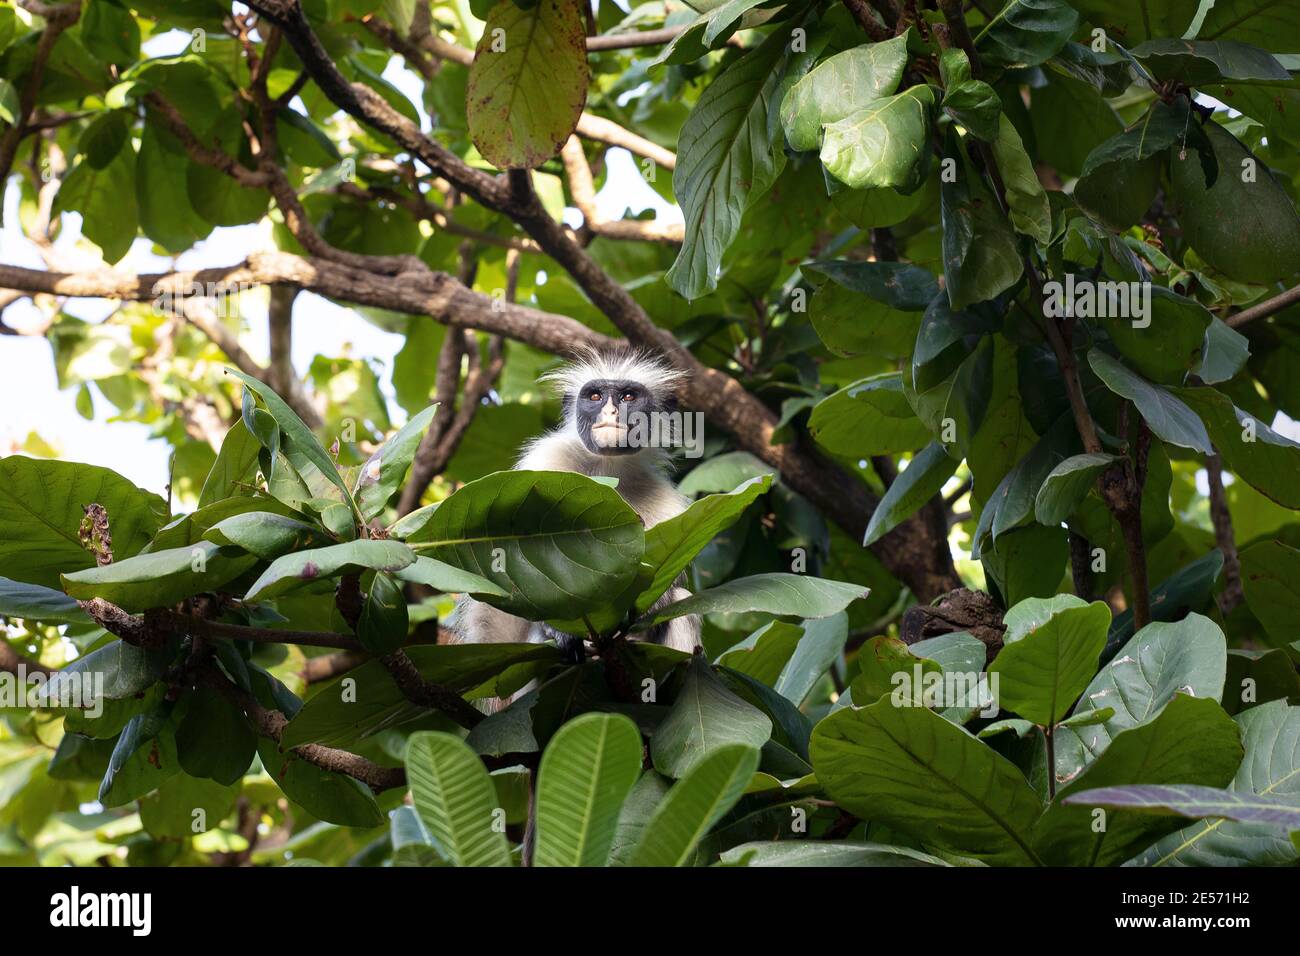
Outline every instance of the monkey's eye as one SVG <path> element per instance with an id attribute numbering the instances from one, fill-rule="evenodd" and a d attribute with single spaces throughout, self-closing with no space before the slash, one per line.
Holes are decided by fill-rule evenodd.
<path id="1" fill-rule="evenodd" d="M 635 391 L 627 390 L 622 396 L 621 400 L 625 403 L 632 403 L 637 398 Z"/>
<path id="2" fill-rule="evenodd" d="M 593 390 L 588 396 L 588 400 L 595 402 L 600 401 L 601 397 L 601 392 Z"/>

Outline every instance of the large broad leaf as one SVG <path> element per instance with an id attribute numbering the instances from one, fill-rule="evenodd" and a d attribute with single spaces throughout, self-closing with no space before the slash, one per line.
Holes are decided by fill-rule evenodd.
<path id="1" fill-rule="evenodd" d="M 1015 234 L 1010 225 L 1000 214 L 993 199 L 974 185 L 974 175 L 959 169 L 954 182 L 941 182 L 942 251 L 947 293 L 951 307 L 956 310 L 991 299 L 1012 286 L 1023 274 L 1023 263 L 1018 250 Z M 956 156 L 954 147 L 945 151 L 946 158 Z"/>
<path id="2" fill-rule="evenodd" d="M 668 605 L 636 622 L 634 629 L 639 630 L 685 615 L 724 612 L 758 612 L 806 618 L 822 618 L 840 612 L 855 600 L 866 597 L 869 591 L 860 585 L 783 572 L 771 572 L 733 580 Z"/>
<path id="3" fill-rule="evenodd" d="M 240 379 L 248 389 L 260 399 L 282 433 L 279 448 L 299 473 L 316 470 L 340 491 L 343 502 L 355 509 L 348 489 L 335 464 L 310 430 L 290 407 L 268 386 L 253 377 L 234 369 L 227 369 L 228 373 Z"/>
<path id="4" fill-rule="evenodd" d="M 633 722 L 623 715 L 587 713 L 564 725 L 549 742 L 541 762 L 537 786 L 536 843 L 533 859 L 535 866 L 598 866 L 606 864 L 622 804 L 639 777 L 641 768 L 641 738 Z"/>
<path id="5" fill-rule="evenodd" d="M 1263 283 L 1289 278 L 1300 268 L 1300 218 L 1291 199 L 1263 162 L 1254 157 L 1233 135 L 1215 123 L 1207 123 L 1204 128 L 1212 144 L 1221 174 L 1208 186 L 1200 161 L 1188 152 L 1186 159 L 1177 152 L 1170 153 L 1171 193 L 1186 242 L 1211 266 L 1230 277 L 1245 282 Z"/>
<path id="6" fill-rule="evenodd" d="M 1216 390 L 1207 388 L 1184 388 L 1173 390 L 1175 396 L 1195 411 L 1207 428 L 1214 445 L 1234 475 L 1244 480 L 1267 497 L 1289 509 L 1300 509 L 1300 484 L 1295 479 L 1300 470 L 1300 444 L 1273 431 L 1268 425 L 1236 407 L 1231 400 Z"/>
<path id="7" fill-rule="evenodd" d="M 758 867 L 944 867 L 953 865 L 939 858 L 905 847 L 889 844 L 847 841 L 787 840 L 783 841 L 765 841 L 741 844 L 722 853 L 720 858 L 724 864 Z"/>
<path id="8" fill-rule="evenodd" d="M 994 542 L 1003 534 L 1029 521 L 1035 513 L 1037 497 L 1050 474 L 1066 461 L 1078 446 L 1077 434 L 1070 416 L 1063 415 L 1013 468 L 1008 471 L 990 497 L 981 514 L 973 539 L 974 545 L 973 556 L 979 556 L 986 544 L 986 535 Z"/>
<path id="9" fill-rule="evenodd" d="M 803 627 L 783 621 L 772 621 L 729 649 L 717 659 L 716 663 L 749 676 L 770 687 L 774 687 L 784 669 L 794 654 L 805 632 Z"/>
<path id="10" fill-rule="evenodd" d="M 383 654 L 390 653 L 405 643 L 409 629 L 409 614 L 403 589 L 393 574 L 385 572 L 379 572 L 374 575 L 366 592 L 362 609 L 356 628 L 357 639 L 363 648 L 373 654 Z"/>
<path id="11" fill-rule="evenodd" d="M 303 759 L 294 751 L 281 751 L 269 737 L 258 740 L 258 754 L 267 773 L 288 798 L 322 821 L 350 827 L 369 828 L 381 825 L 385 819 L 373 794 L 364 784 L 344 774 L 325 770 Z"/>
<path id="12" fill-rule="evenodd" d="M 1226 645 L 1222 632 L 1212 621 L 1198 614 L 1190 614 L 1179 623 L 1153 622 L 1137 633 L 1090 683 L 1073 712 L 1075 716 L 1103 708 L 1113 708 L 1114 714 L 1104 722 L 1075 731 L 1064 729 L 1058 732 L 1056 744 L 1056 770 L 1058 782 L 1069 782 L 1121 732 L 1153 719 L 1179 692 L 1213 700 L 1222 698 L 1226 667 Z"/>
<path id="13" fill-rule="evenodd" d="M 1081 791 L 1070 796 L 1063 802 L 1089 806 L 1100 806 L 1142 813 L 1167 814 L 1194 819 L 1217 818 L 1249 823 L 1260 823 L 1300 831 L 1300 798 L 1292 795 L 1269 795 L 1240 792 L 1211 787 L 1191 785 L 1169 785 L 1163 786 L 1134 784 L 1105 787 Z"/>
<path id="14" fill-rule="evenodd" d="M 589 79 L 583 18 L 579 7 L 564 0 L 540 0 L 532 5 L 497 3 L 488 15 L 470 70 L 466 109 L 471 139 L 484 158 L 499 168 L 537 167 L 556 154 L 575 128 L 585 103 Z"/>
<path id="15" fill-rule="evenodd" d="M 1287 647 L 1296 639 L 1296 626 L 1300 613 L 1300 551 L 1277 540 L 1258 542 L 1241 551 L 1239 557 L 1244 596 L 1251 610 L 1261 623 L 1276 646 Z"/>
<path id="16" fill-rule="evenodd" d="M 1041 484 L 1034 502 L 1034 514 L 1037 521 L 1044 525 L 1055 527 L 1064 522 L 1089 493 L 1100 474 L 1121 460 L 1120 456 L 1098 453 L 1087 453 L 1067 458 L 1051 470 Z"/>
<path id="17" fill-rule="evenodd" d="M 1118 810 L 1105 814 L 1104 827 L 1096 826 L 1091 808 L 1062 801 L 1084 790 L 1121 784 L 1157 784 L 1188 783 L 1216 787 L 1228 783 L 1239 766 L 1243 752 L 1236 726 L 1217 702 L 1179 694 L 1151 721 L 1120 733 L 1087 770 L 1061 791 L 1035 830 L 1035 846 L 1047 861 L 1060 865 L 1116 865 L 1178 825 L 1176 821 Z"/>
<path id="18" fill-rule="evenodd" d="M 1000 118 L 997 137 L 992 144 L 992 150 L 1002 176 L 1011 222 L 1017 231 L 1031 237 L 1045 246 L 1051 238 L 1052 221 L 1051 210 L 1046 191 L 1039 181 L 1033 165 L 1011 120 L 1004 113 Z"/>
<path id="19" fill-rule="evenodd" d="M 443 848 L 454 866 L 510 866 L 510 854 L 503 827 L 498 826 L 500 814 L 495 789 L 478 756 L 459 738 L 446 733 L 423 731 L 411 735 L 407 746 L 406 765 L 412 799 L 417 812 L 439 847 Z"/>
<path id="20" fill-rule="evenodd" d="M 403 581 L 422 584 L 442 593 L 465 593 L 478 597 L 504 597 L 508 592 L 485 578 L 429 557 L 419 556 L 414 563 L 392 573 Z"/>
<path id="21" fill-rule="evenodd" d="M 203 484 L 198 503 L 200 509 L 226 498 L 243 493 L 244 487 L 251 491 L 253 474 L 256 468 L 261 445 L 240 419 L 227 432 L 217 456 Z"/>
<path id="22" fill-rule="evenodd" d="M 942 445 L 932 441 L 914 456 L 889 487 L 872 514 L 863 541 L 864 547 L 873 544 L 904 521 L 941 490 L 944 485 L 955 472 L 959 462 L 947 454 Z"/>
<path id="23" fill-rule="evenodd" d="M 391 497 L 401 484 L 419 445 L 437 409 L 437 405 L 431 405 L 415 415 L 374 453 L 361 468 L 357 476 L 353 494 L 363 518 L 368 520 L 380 514 Z"/>
<path id="24" fill-rule="evenodd" d="M 1088 352 L 1088 360 L 1093 370 L 1107 387 L 1116 394 L 1133 402 L 1153 433 L 1167 442 L 1205 454 L 1213 453 L 1208 433 L 1200 419 L 1185 403 L 1166 390 L 1150 383 L 1107 354 L 1095 348 Z"/>
<path id="25" fill-rule="evenodd" d="M 1063 0 L 1010 0 L 976 36 L 976 45 L 983 59 L 991 64 L 1010 67 L 1036 66 L 1058 53 L 1070 38 L 1078 23 L 1078 15 L 1071 5 Z"/>
<path id="26" fill-rule="evenodd" d="M 268 512 L 250 511 L 223 519 L 203 532 L 204 539 L 218 545 L 238 547 L 266 561 L 271 561 L 288 552 L 322 547 L 330 543 L 330 539 L 320 527 L 278 514 Z"/>
<path id="27" fill-rule="evenodd" d="M 894 187 L 908 193 L 921 185 L 928 165 L 929 151 L 927 147 L 935 95 L 928 85 L 918 85 L 902 93 L 878 100 L 826 126 L 820 157 L 829 173 L 845 184 L 856 189 Z"/>
<path id="28" fill-rule="evenodd" d="M 1300 851 L 1288 837 L 1286 828 L 1271 824 L 1214 819 L 1190 825 L 1165 838 L 1137 857 L 1134 862 L 1146 866 L 1180 865 L 1194 866 L 1292 865 L 1300 855 Z M 1300 707 L 1288 706 L 1285 701 L 1274 701 L 1247 710 L 1236 717 L 1245 747 L 1245 756 L 1228 789 L 1243 796 L 1256 795 L 1294 800 L 1300 797 Z"/>
<path id="29" fill-rule="evenodd" d="M 1154 382 L 1181 386 L 1189 371 L 1197 368 L 1202 361 L 1206 335 L 1213 316 L 1195 300 L 1180 296 L 1163 287 L 1153 286 L 1150 291 L 1149 315 L 1137 317 L 1130 305 L 1129 314 L 1116 314 L 1108 308 L 1111 315 L 1104 320 L 1104 326 L 1118 350 L 1139 373 Z"/>
<path id="30" fill-rule="evenodd" d="M 258 562 L 255 556 L 204 541 L 192 546 L 147 553 L 110 564 L 62 576 L 64 590 L 73 597 L 82 600 L 102 598 L 130 612 L 170 606 L 188 597 L 216 589 L 233 580 Z"/>
<path id="31" fill-rule="evenodd" d="M 804 622 L 804 637 L 799 643 L 794 653 L 781 672 L 774 689 L 797 706 L 803 702 L 817 682 L 841 655 L 848 637 L 848 615 L 841 612 L 830 616 Z"/>
<path id="32" fill-rule="evenodd" d="M 819 260 L 801 265 L 802 272 L 825 276 L 829 280 L 817 290 L 809 304 L 809 313 L 814 329 L 830 350 L 843 357 L 866 354 L 899 359 L 910 353 L 916 338 L 921 315 L 940 290 L 933 273 L 915 265 L 891 262 L 864 262 L 837 260 Z"/>
<path id="33" fill-rule="evenodd" d="M 95 558 L 81 546 L 78 533 L 86 505 L 98 503 L 107 510 L 115 558 L 128 558 L 142 549 L 166 518 L 166 503 L 160 498 L 139 488 L 110 470 L 91 465 L 14 456 L 0 459 L 0 573 L 15 580 L 57 587 L 60 573 L 94 566 Z"/>
<path id="34" fill-rule="evenodd" d="M 1206 14 L 1197 35 L 1202 40 L 1229 39 L 1254 45 L 1273 52 L 1292 53 L 1300 48 L 1300 27 L 1292 9 L 1288 5 L 1271 3 L 1264 0 L 1218 0 Z M 1178 36 L 1183 34 L 1171 32 L 1163 35 Z"/>
<path id="35" fill-rule="evenodd" d="M 681 130 L 678 141 L 678 163 L 673 176 L 674 192 L 686 218 L 683 246 L 666 278 L 671 287 L 686 298 L 696 298 L 716 288 L 723 253 L 737 235 L 744 211 L 774 183 L 784 164 L 784 154 L 775 138 L 770 117 L 790 47 L 785 31 L 775 31 L 762 45 L 730 63 L 705 87 Z"/>
<path id="36" fill-rule="evenodd" d="M 1153 75 L 1162 80 L 1176 80 L 1197 87 L 1225 79 L 1286 81 L 1291 75 L 1273 56 L 1257 47 L 1231 40 L 1218 41 L 1160 38 L 1147 41 L 1129 50 L 1133 56 L 1142 60 Z"/>
<path id="37" fill-rule="evenodd" d="M 684 776 L 710 754 L 728 745 L 739 744 L 760 748 L 771 736 L 772 724 L 766 715 L 725 688 L 702 655 L 692 659 L 685 682 L 668 715 L 658 727 L 651 738 L 650 752 L 655 768 L 666 776 L 677 778 Z"/>
<path id="38" fill-rule="evenodd" d="M 842 119 L 876 99 L 893 93 L 901 79 L 907 58 L 906 35 L 886 41 L 861 45 L 829 57 L 796 82 L 786 94 L 781 105 L 781 120 L 791 148 L 802 153 L 819 148 L 823 126 Z"/>
<path id="39" fill-rule="evenodd" d="M 1051 726 L 1059 722 L 1089 683 L 1096 670 L 1098 657 L 1104 647 L 1111 616 L 1108 606 L 1102 602 L 1086 603 L 1076 598 L 1064 604 L 1031 598 L 1008 611 L 1004 622 L 1007 626 L 1006 643 L 989 669 L 990 676 L 999 675 L 998 699 L 1004 707 L 1041 726 Z M 1050 611 L 1031 627 L 1013 632 L 1016 614 L 1035 614 L 1049 607 Z"/>
<path id="40" fill-rule="evenodd" d="M 39 585 L 28 584 L 0 576 L 0 617 L 15 618 L 36 622 L 89 624 L 91 620 L 80 608 L 75 599 L 59 591 Z"/>
<path id="41" fill-rule="evenodd" d="M 532 621 L 547 618 L 571 619 L 601 605 L 611 597 L 622 593 L 636 573 L 646 543 L 641 520 L 614 489 L 579 474 L 517 471 L 492 474 L 464 486 L 440 504 L 426 524 L 406 539 L 419 553 L 482 576 L 509 592 L 506 598 L 489 598 L 489 603 Z"/>
<path id="42" fill-rule="evenodd" d="M 1152 619 L 1156 621 L 1173 621 L 1181 619 L 1186 612 L 1205 610 L 1210 603 L 1215 585 L 1224 563 L 1223 553 L 1214 547 L 1201 557 L 1181 568 L 1151 590 Z M 1102 655 L 1103 661 L 1110 661 L 1134 633 L 1134 616 L 1131 607 L 1115 617 L 1111 627 L 1106 650 Z"/>
<path id="43" fill-rule="evenodd" d="M 395 572 L 412 564 L 416 559 L 415 553 L 405 544 L 396 541 L 366 539 L 286 554 L 274 561 L 250 587 L 243 600 L 251 602 L 271 599 L 318 581 L 369 570 Z"/>
<path id="44" fill-rule="evenodd" d="M 943 110 L 981 139 L 991 142 L 998 138 L 1002 105 L 996 92 L 988 83 L 973 79 L 967 54 L 959 48 L 951 47 L 941 52 L 940 72 L 944 90 Z"/>
<path id="45" fill-rule="evenodd" d="M 1192 22 L 1197 11 L 1196 5 L 1182 0 L 1147 0 L 1139 5 L 1127 0 L 1073 0 L 1072 4 L 1092 25 L 1104 28 L 1121 43 L 1133 45 L 1152 37 L 1182 37 Z"/>
<path id="46" fill-rule="evenodd" d="M 919 448 L 928 442 L 929 431 L 914 413 L 903 392 L 901 373 L 889 372 L 863 379 L 831 395 L 816 405 L 808 422 L 809 431 L 817 442 L 832 453 L 854 458 L 894 454 Z"/>
<path id="47" fill-rule="evenodd" d="M 818 780 L 837 803 L 855 815 L 894 827 L 926 842 L 995 864 L 1039 862 L 1030 845 L 1031 830 L 1042 810 L 1040 800 L 1016 766 L 959 727 L 923 707 L 897 707 L 887 698 L 868 707 L 840 709 L 820 722 L 814 730 L 810 750 Z"/>
<path id="48" fill-rule="evenodd" d="M 190 776 L 210 778 L 224 785 L 231 785 L 240 779 L 248 769 L 256 750 L 256 738 L 243 713 L 226 698 L 215 690 L 200 687 L 186 698 L 184 715 L 176 729 L 176 747 L 181 768 Z"/>
<path id="49" fill-rule="evenodd" d="M 712 827 L 740 798 L 758 766 L 759 754 L 757 749 L 740 744 L 733 744 L 714 751 L 699 763 L 671 789 L 658 805 L 641 833 L 640 841 L 629 859 L 632 866 L 681 866 L 690 861 L 698 843 Z"/>

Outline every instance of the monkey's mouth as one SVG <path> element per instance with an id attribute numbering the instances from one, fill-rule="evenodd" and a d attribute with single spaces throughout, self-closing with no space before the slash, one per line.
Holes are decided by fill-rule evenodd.
<path id="1" fill-rule="evenodd" d="M 592 425 L 591 432 L 596 444 L 606 447 L 621 445 L 625 441 L 628 431 L 627 426 L 617 423 L 606 422 Z"/>

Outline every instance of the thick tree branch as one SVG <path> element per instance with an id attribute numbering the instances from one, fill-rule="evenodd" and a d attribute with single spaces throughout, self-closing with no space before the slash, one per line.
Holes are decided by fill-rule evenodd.
<path id="1" fill-rule="evenodd" d="M 419 706 L 440 711 L 467 729 L 472 728 L 487 716 L 465 701 L 460 695 L 445 687 L 425 679 L 405 652 L 400 649 L 380 658 L 381 663 L 389 672 L 398 688 L 408 700 Z"/>

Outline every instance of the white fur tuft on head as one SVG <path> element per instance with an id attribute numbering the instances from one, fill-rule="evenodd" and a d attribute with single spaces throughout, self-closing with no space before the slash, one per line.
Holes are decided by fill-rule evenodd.
<path id="1" fill-rule="evenodd" d="M 685 373 L 676 369 L 661 356 L 647 350 L 625 347 L 602 351 L 587 347 L 580 350 L 576 358 L 557 369 L 542 376 L 541 381 L 554 384 L 563 397 L 574 396 L 585 384 L 594 380 L 633 381 L 639 383 L 652 394 L 656 402 L 661 403 L 670 397 L 685 377 Z"/>

